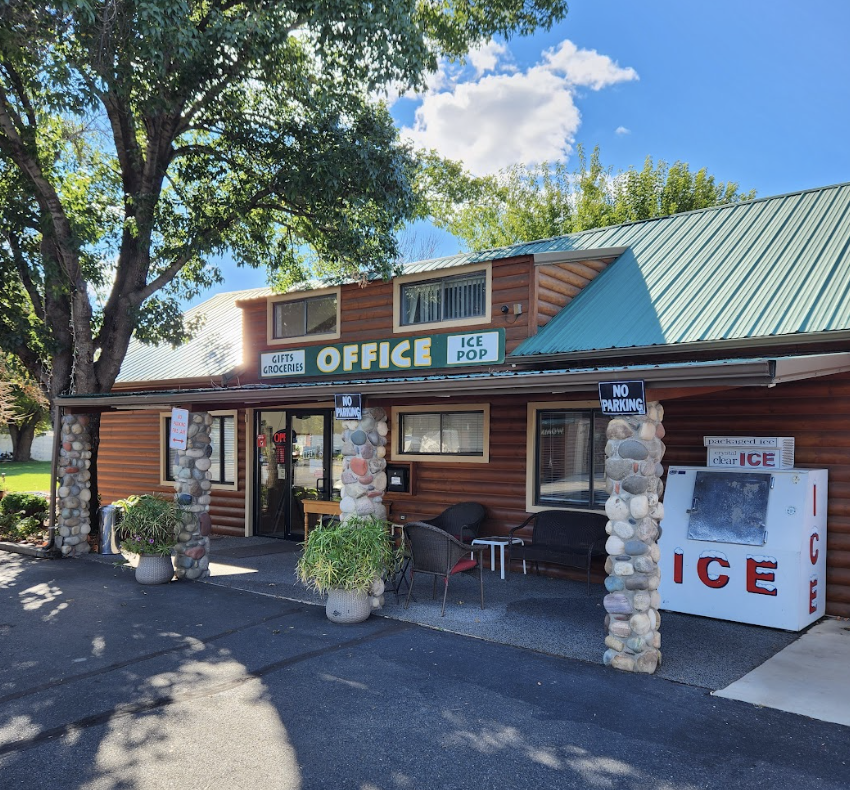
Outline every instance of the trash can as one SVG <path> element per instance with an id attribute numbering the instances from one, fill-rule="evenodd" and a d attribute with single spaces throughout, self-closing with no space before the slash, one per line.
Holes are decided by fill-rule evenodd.
<path id="1" fill-rule="evenodd" d="M 119 509 L 112 505 L 108 505 L 100 507 L 100 554 L 107 556 L 115 555 L 120 553 L 117 535 L 117 526 L 119 513 Z"/>

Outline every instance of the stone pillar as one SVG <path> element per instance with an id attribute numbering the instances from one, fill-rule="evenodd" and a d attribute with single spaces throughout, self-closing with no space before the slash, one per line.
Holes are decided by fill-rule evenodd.
<path id="1" fill-rule="evenodd" d="M 340 505 L 341 517 L 343 521 L 353 516 L 372 516 L 378 519 L 385 519 L 387 514 L 383 501 L 387 483 L 385 456 L 388 430 L 385 411 L 380 408 L 362 409 L 362 418 L 358 421 L 344 421 L 343 445 L 342 498 Z"/>
<path id="2" fill-rule="evenodd" d="M 605 567 L 608 576 L 605 583 L 608 593 L 604 599 L 606 632 L 604 664 L 628 671 L 653 673 L 661 661 L 659 573 L 659 549 L 657 544 L 663 512 L 661 476 L 663 472 L 661 462 L 665 450 L 662 406 L 656 402 L 648 404 L 647 415 L 612 419 L 607 427 L 606 473 L 609 496 L 606 505 L 608 539 L 606 545 L 608 556 Z"/>
<path id="3" fill-rule="evenodd" d="M 89 552 L 88 536 L 91 530 L 90 513 L 91 490 L 90 486 L 91 442 L 90 417 L 86 415 L 66 415 L 62 418 L 61 437 L 58 464 L 58 474 L 60 485 L 57 492 L 57 530 L 55 544 L 65 556 L 78 556 Z"/>
<path id="4" fill-rule="evenodd" d="M 172 471 L 175 482 L 175 500 L 182 510 L 183 527 L 177 536 L 178 541 L 175 547 L 175 569 L 177 577 L 193 580 L 208 576 L 210 537 L 209 519 L 200 519 L 200 514 L 208 512 L 211 499 L 211 482 L 209 473 L 212 449 L 210 436 L 213 422 L 212 416 L 205 412 L 192 413 L 188 427 L 186 450 L 177 450 L 177 463 Z"/>

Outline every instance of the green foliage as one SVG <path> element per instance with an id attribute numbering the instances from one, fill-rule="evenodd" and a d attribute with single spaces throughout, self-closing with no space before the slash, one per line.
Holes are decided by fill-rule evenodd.
<path id="1" fill-rule="evenodd" d="M 415 159 L 399 137 L 379 93 L 423 85 L 440 56 L 458 57 L 494 35 L 525 34 L 563 18 L 567 9 L 565 0 L 446 0 L 440 3 L 400 0 L 381 2 L 288 0 L 36 0 L 26 3 L 0 3 L 0 233 L 0 272 L 4 286 L 0 301 L 0 348 L 17 353 L 34 375 L 53 374 L 52 393 L 107 391 L 113 384 L 132 332 L 143 342 L 183 341 L 189 329 L 181 324 L 179 302 L 222 280 L 210 258 L 228 251 L 240 265 L 268 268 L 277 287 L 315 276 L 333 280 L 390 272 L 398 254 L 396 232 L 419 211 L 413 187 Z"/>
<path id="2" fill-rule="evenodd" d="M 0 538 L 15 541 L 25 540 L 43 531 L 48 509 L 48 502 L 44 497 L 26 493 L 9 493 L 0 500 Z"/>
<path id="3" fill-rule="evenodd" d="M 719 182 L 703 168 L 693 173 L 687 163 L 676 162 L 672 165 L 647 157 L 641 170 L 633 168 L 615 174 L 602 164 L 598 147 L 592 151 L 589 161 L 580 145 L 578 151 L 579 167 L 571 172 L 564 161 L 534 165 L 518 164 L 493 176 L 477 177 L 463 170 L 459 163 L 443 160 L 433 152 L 420 161 L 419 189 L 428 196 L 428 209 L 436 224 L 456 236 L 467 250 L 481 250 L 563 235 L 570 233 L 752 199 L 756 191 L 741 193 L 737 184 Z"/>
<path id="4" fill-rule="evenodd" d="M 390 539 L 387 521 L 370 518 L 351 517 L 346 522 L 318 527 L 311 531 L 297 566 L 298 578 L 309 587 L 322 594 L 333 588 L 367 591 L 375 578 L 394 565 L 396 552 Z"/>
<path id="5" fill-rule="evenodd" d="M 0 513 L 7 515 L 16 515 L 21 518 L 36 516 L 44 517 L 48 510 L 48 501 L 43 497 L 35 494 L 23 493 L 9 493 L 4 496 L 0 503 Z"/>
<path id="6" fill-rule="evenodd" d="M 153 494 L 146 494 L 132 496 L 112 503 L 124 513 L 119 525 L 122 549 L 137 554 L 169 555 L 176 542 L 178 533 L 182 526 L 181 511 L 173 500 Z"/>

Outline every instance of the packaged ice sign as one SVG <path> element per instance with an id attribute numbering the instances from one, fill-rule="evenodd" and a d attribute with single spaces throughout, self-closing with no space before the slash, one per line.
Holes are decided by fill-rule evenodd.
<path id="1" fill-rule="evenodd" d="M 335 419 L 340 420 L 358 420 L 362 419 L 361 394 L 335 394 Z"/>
<path id="2" fill-rule="evenodd" d="M 298 376 L 331 376 L 398 371 L 419 374 L 435 369 L 461 366 L 501 364 L 504 360 L 505 334 L 502 328 L 478 332 L 413 336 L 363 342 L 310 347 L 260 354 L 260 379 L 267 379 Z"/>
<path id="3" fill-rule="evenodd" d="M 189 413 L 187 409 L 173 408 L 171 414 L 169 442 L 169 449 L 185 450 L 187 445 L 187 441 L 189 417 Z"/>
<path id="4" fill-rule="evenodd" d="M 825 612 L 827 470 L 797 469 L 773 471 L 670 466 L 665 492 L 659 565 L 661 609 L 796 631 L 819 619 Z"/>
<path id="5" fill-rule="evenodd" d="M 794 437 L 769 437 L 747 436 L 736 437 L 720 436 L 706 436 L 703 441 L 707 449 L 707 466 L 713 468 L 746 468 L 770 470 L 775 469 L 791 469 L 794 465 Z"/>
<path id="6" fill-rule="evenodd" d="M 645 388 L 644 381 L 625 381 L 623 382 L 602 382 L 598 383 L 600 405 L 603 413 L 610 416 L 625 415 L 646 415 Z"/>

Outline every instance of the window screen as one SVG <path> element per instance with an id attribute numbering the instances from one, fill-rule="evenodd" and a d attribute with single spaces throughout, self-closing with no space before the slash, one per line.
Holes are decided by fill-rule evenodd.
<path id="1" fill-rule="evenodd" d="M 569 505 L 581 507 L 602 507 L 607 499 L 604 468 L 607 418 L 599 412 L 587 411 L 542 410 L 537 413 L 536 438 L 536 481 L 535 486 L 536 504 L 547 505 Z"/>
<path id="2" fill-rule="evenodd" d="M 486 302 L 486 277 L 483 271 L 466 275 L 444 278 L 403 286 L 401 293 L 401 323 L 405 325 L 466 319 L 485 315 L 487 307 Z"/>
<path id="3" fill-rule="evenodd" d="M 234 484 L 236 477 L 236 453 L 235 420 L 232 415 L 214 416 L 210 435 L 212 452 L 211 457 L 210 476 L 211 482 L 219 484 Z M 166 463 L 166 480 L 174 480 L 179 469 L 178 465 L 178 451 L 168 447 L 168 440 L 171 418 L 167 416 L 165 423 L 164 447 L 167 454 Z"/>
<path id="4" fill-rule="evenodd" d="M 484 414 L 480 411 L 466 412 L 424 413 L 405 413 L 400 415 L 399 453 L 406 454 L 472 456 L 482 456 L 484 452 Z"/>
<path id="5" fill-rule="evenodd" d="M 331 295 L 307 299 L 278 302 L 273 304 L 273 338 L 299 337 L 315 334 L 323 334 L 335 332 L 337 324 L 337 296 Z"/>

